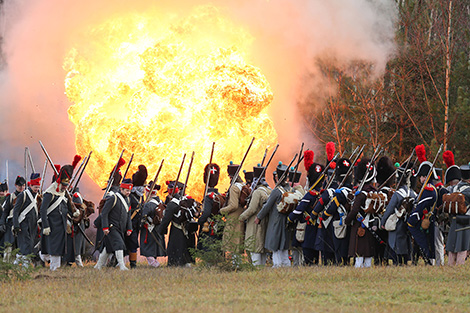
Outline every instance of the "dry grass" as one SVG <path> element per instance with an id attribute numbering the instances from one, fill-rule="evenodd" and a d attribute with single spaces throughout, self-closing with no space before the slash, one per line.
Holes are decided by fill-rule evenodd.
<path id="1" fill-rule="evenodd" d="M 205 311 L 212 312 L 228 311 L 281 312 L 325 312 L 386 311 L 400 312 L 453 311 L 466 312 L 470 307 L 470 293 L 469 288 L 470 268 L 468 264 L 462 267 L 392 267 L 364 269 L 325 267 L 278 269 L 267 269 L 251 272 L 240 272 L 224 273 L 193 268 L 164 268 L 152 269 L 142 264 L 135 270 L 123 272 L 116 269 L 94 270 L 91 264 L 83 268 L 68 268 L 52 273 L 47 269 L 42 269 L 35 273 L 33 280 L 2 283 L 0 287 L 0 312 L 42 312 L 57 313 L 66 311 L 75 312 L 154 312 L 158 311 L 185 312 Z"/>

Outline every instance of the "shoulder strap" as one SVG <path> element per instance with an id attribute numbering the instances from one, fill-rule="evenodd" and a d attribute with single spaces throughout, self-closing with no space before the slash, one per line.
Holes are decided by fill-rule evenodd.
<path id="1" fill-rule="evenodd" d="M 129 212 L 129 206 L 125 200 L 120 193 L 116 193 L 116 196 L 119 197 L 119 198 L 123 204 L 127 212 L 128 210 Z M 115 203 L 113 204 L 116 204 L 116 200 Z"/>

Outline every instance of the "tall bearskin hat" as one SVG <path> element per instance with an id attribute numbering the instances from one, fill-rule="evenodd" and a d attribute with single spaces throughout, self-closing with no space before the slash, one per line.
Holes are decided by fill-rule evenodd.
<path id="1" fill-rule="evenodd" d="M 452 152 L 448 150 L 443 153 L 443 158 L 445 163 L 447 167 L 447 169 L 445 173 L 444 181 L 445 185 L 449 184 L 451 181 L 456 180 L 461 180 L 462 176 L 462 175 L 461 171 L 459 167 L 455 165 L 454 156 Z"/>
<path id="2" fill-rule="evenodd" d="M 230 177 L 234 177 L 240 166 L 240 165 L 233 164 L 233 161 L 230 161 L 229 165 L 227 167 L 227 172 Z"/>
<path id="3" fill-rule="evenodd" d="M 138 171 L 133 174 L 132 177 L 132 182 L 134 186 L 144 186 L 147 178 L 148 177 L 148 173 L 147 169 L 145 165 L 139 165 L 138 167 Z"/>
<path id="4" fill-rule="evenodd" d="M 277 179 L 279 180 L 284 174 L 288 169 L 286 165 L 285 165 L 280 161 L 278 164 L 278 166 L 276 168 Z M 287 177 L 287 175 L 286 175 L 283 180 L 285 180 Z"/>
<path id="5" fill-rule="evenodd" d="M 460 166 L 461 173 L 462 177 L 462 179 L 467 180 L 469 180 L 470 178 L 470 166 L 467 164 L 465 165 Z"/>
<path id="6" fill-rule="evenodd" d="M 245 181 L 247 184 L 251 184 L 253 181 L 254 176 L 253 172 L 247 172 L 246 170 L 242 171 L 244 172 Z"/>
<path id="7" fill-rule="evenodd" d="M 367 158 L 362 158 L 360 162 L 357 165 L 356 170 L 356 174 L 355 181 L 356 179 L 356 184 L 360 184 L 364 179 L 366 183 L 372 183 L 374 180 L 377 174 L 376 168 L 374 163 L 371 163 L 371 159 Z M 366 173 L 367 171 L 367 175 L 366 177 Z"/>
<path id="8" fill-rule="evenodd" d="M 114 174 L 113 179 L 114 177 L 113 181 L 112 186 L 119 186 L 122 179 L 121 167 L 127 162 L 122 158 L 120 158 L 119 162 L 118 160 L 117 168 Z M 112 173 L 111 171 L 110 176 Z M 114 168 L 113 169 L 114 171 Z"/>
<path id="9" fill-rule="evenodd" d="M 431 178 L 437 180 L 438 176 L 434 168 L 433 167 L 431 162 L 427 161 L 426 155 L 426 151 L 424 146 L 423 144 L 421 145 L 416 146 L 415 150 L 418 158 L 418 160 L 420 163 L 419 167 L 415 175 L 416 177 L 423 176 L 427 176 L 430 170 L 431 171 L 432 170 L 433 174 L 432 172 Z"/>
<path id="10" fill-rule="evenodd" d="M 40 173 L 32 173 L 30 177 L 30 181 L 28 183 L 29 186 L 39 186 L 41 184 L 41 180 Z"/>
<path id="11" fill-rule="evenodd" d="M 344 178 L 347 173 L 351 167 L 352 165 L 351 160 L 347 158 L 340 158 L 336 163 L 336 167 L 335 180 L 339 182 L 341 182 Z M 352 178 L 350 174 L 351 180 Z"/>
<path id="12" fill-rule="evenodd" d="M 8 185 L 6 180 L 0 184 L 0 192 L 3 192 L 8 191 Z"/>
<path id="13" fill-rule="evenodd" d="M 310 150 L 306 150 L 304 153 L 304 165 L 305 169 L 307 172 L 307 185 L 310 186 L 316 182 L 325 168 L 323 165 L 314 162 L 314 152 Z M 320 182 L 316 185 L 321 186 L 321 182 Z"/>
<path id="14" fill-rule="evenodd" d="M 293 167 L 291 167 L 288 174 L 289 176 L 289 181 L 293 182 L 294 183 L 299 183 L 302 173 L 299 171 L 295 171 L 295 168 Z"/>
<path id="15" fill-rule="evenodd" d="M 264 178 L 265 176 L 265 171 L 263 174 L 263 169 L 264 171 L 265 167 L 262 167 L 259 163 L 257 166 L 253 167 L 253 174 L 255 179 L 260 178 L 260 177 L 262 173 Z"/>
<path id="16" fill-rule="evenodd" d="M 25 178 L 24 178 L 21 176 L 17 176 L 16 180 L 15 181 L 15 185 L 17 186 L 21 186 L 26 185 L 26 181 Z"/>
<path id="17" fill-rule="evenodd" d="M 376 179 L 378 184 L 381 185 L 392 175 L 395 173 L 395 168 L 393 163 L 391 159 L 387 156 L 383 156 L 378 160 L 377 165 L 377 174 Z M 389 179 L 385 185 L 386 186 L 390 187 L 391 186 L 395 183 L 395 177 L 393 177 Z"/>
<path id="18" fill-rule="evenodd" d="M 210 169 L 210 174 L 208 186 L 212 188 L 216 186 L 218 183 L 220 175 L 220 167 L 215 163 L 210 163 L 205 166 L 203 180 L 206 185 L 207 181 L 207 177 L 209 176 L 209 171 Z"/>

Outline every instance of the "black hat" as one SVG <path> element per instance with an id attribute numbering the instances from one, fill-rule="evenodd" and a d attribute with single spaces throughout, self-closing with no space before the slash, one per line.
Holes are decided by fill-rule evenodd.
<path id="1" fill-rule="evenodd" d="M 132 177 L 132 182 L 134 186 L 144 186 L 145 184 L 145 182 L 148 176 L 148 172 L 146 166 L 144 165 L 139 165 L 138 167 L 138 171 L 133 174 Z"/>
<path id="2" fill-rule="evenodd" d="M 308 185 L 310 187 L 318 180 L 322 173 L 325 167 L 321 164 L 317 163 L 313 163 L 309 168 L 307 175 Z M 316 186 L 321 186 L 321 184 L 324 179 L 323 177 L 322 180 L 318 182 Z"/>
<path id="3" fill-rule="evenodd" d="M 81 196 L 78 192 L 75 192 L 73 195 L 72 200 L 74 203 L 81 204 L 83 203 L 83 200 Z"/>
<path id="4" fill-rule="evenodd" d="M 351 162 L 351 160 L 347 158 L 340 158 L 336 163 L 336 168 L 335 179 L 338 181 L 342 181 L 352 165 Z"/>
<path id="5" fill-rule="evenodd" d="M 65 186 L 68 186 L 73 174 L 73 169 L 72 165 L 65 165 L 61 167 L 59 174 L 59 178 L 57 182 L 60 183 Z"/>
<path id="6" fill-rule="evenodd" d="M 245 170 L 243 170 L 246 183 L 250 183 L 250 185 L 253 181 L 254 176 L 253 172 L 248 172 Z"/>
<path id="7" fill-rule="evenodd" d="M 444 180 L 445 185 L 449 184 L 450 182 L 454 180 L 459 180 L 459 182 L 462 178 L 462 173 L 459 167 L 455 165 L 452 165 L 446 170 Z"/>
<path id="8" fill-rule="evenodd" d="M 16 180 L 15 181 L 15 185 L 20 186 L 26 185 L 26 181 L 25 178 L 24 178 L 21 176 L 17 176 Z"/>
<path id="9" fill-rule="evenodd" d="M 367 158 L 362 158 L 360 162 L 357 164 L 356 169 L 356 173 L 355 179 L 357 184 L 361 184 L 363 179 L 366 183 L 373 182 L 374 178 L 375 178 L 377 173 L 375 165 L 371 163 L 371 159 Z M 366 173 L 367 171 L 367 175 L 366 177 Z"/>
<path id="10" fill-rule="evenodd" d="M 393 163 L 391 159 L 387 156 L 383 156 L 378 160 L 377 165 L 377 174 L 376 179 L 378 184 L 381 185 L 395 172 L 395 168 Z M 386 186 L 390 186 L 394 184 L 395 180 L 395 178 L 391 178 L 387 181 Z"/>
<path id="11" fill-rule="evenodd" d="M 220 167 L 215 163 L 210 163 L 205 166 L 203 180 L 205 185 L 207 182 L 207 178 L 209 175 L 209 168 L 210 170 L 210 174 L 208 186 L 211 187 L 215 187 L 218 183 L 220 175 Z"/>
<path id="12" fill-rule="evenodd" d="M 259 178 L 265 168 L 266 167 L 262 167 L 259 163 L 257 166 L 253 167 L 253 172 L 254 178 Z M 263 174 L 263 177 L 265 177 L 265 171 Z"/>
<path id="13" fill-rule="evenodd" d="M 296 168 L 292 167 L 291 168 L 289 171 L 289 181 L 296 183 L 299 183 L 301 176 L 302 173 L 299 171 L 295 171 L 295 169 Z"/>
<path id="14" fill-rule="evenodd" d="M 174 188 L 176 184 L 176 190 L 175 191 L 174 193 L 176 193 L 183 189 L 184 185 L 183 183 L 179 182 L 179 181 L 175 184 L 175 183 L 174 179 L 173 181 L 166 181 L 167 189 L 168 190 L 164 192 L 166 193 L 170 190 Z"/>
<path id="15" fill-rule="evenodd" d="M 416 181 L 416 175 L 415 177 L 416 171 L 416 167 L 415 167 L 413 162 L 411 160 L 404 163 L 400 166 L 398 167 L 397 172 L 397 182 L 399 182 L 401 186 L 410 184 L 410 186 L 413 186 Z"/>
<path id="16" fill-rule="evenodd" d="M 227 167 L 227 170 L 228 174 L 230 177 L 234 177 L 238 170 L 240 166 L 238 165 L 233 164 L 233 161 L 230 161 L 230 163 Z"/>
<path id="17" fill-rule="evenodd" d="M 432 168 L 432 172 L 431 179 L 437 180 L 438 178 L 438 176 L 435 169 L 432 166 L 432 162 L 431 164 L 429 161 L 425 161 L 421 163 L 418 169 L 418 170 L 414 176 L 418 177 L 421 176 L 427 176 L 429 172 L 431 169 Z"/>
<path id="18" fill-rule="evenodd" d="M 470 166 L 468 164 L 460 166 L 461 173 L 462 179 L 467 180 L 469 180 L 470 178 Z"/>
<path id="19" fill-rule="evenodd" d="M 277 167 L 276 168 L 276 172 L 278 180 L 282 177 L 287 170 L 288 169 L 286 165 L 285 165 L 280 161 Z M 285 176 L 284 179 L 285 181 L 285 178 L 288 176 Z"/>
<path id="20" fill-rule="evenodd" d="M 153 180 L 149 182 L 146 186 L 146 192 L 150 192 L 151 185 L 153 184 Z M 155 184 L 153 192 L 159 191 L 161 189 L 161 185 L 157 184 Z"/>
<path id="21" fill-rule="evenodd" d="M 6 180 L 0 184 L 0 191 L 8 191 L 8 185 L 6 181 Z"/>

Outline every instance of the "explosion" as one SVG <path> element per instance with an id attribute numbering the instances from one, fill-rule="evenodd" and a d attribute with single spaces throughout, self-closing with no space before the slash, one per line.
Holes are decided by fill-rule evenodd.
<path id="1" fill-rule="evenodd" d="M 203 168 L 209 161 L 212 143 L 215 142 L 213 162 L 218 163 L 223 170 L 220 176 L 219 188 L 229 185 L 225 167 L 231 160 L 239 164 L 252 138 L 256 138 L 244 166 L 248 170 L 261 161 L 265 148 L 274 146 L 278 136 L 266 111 L 273 99 L 273 93 L 268 82 L 259 69 L 248 63 L 250 43 L 254 40 L 244 28 L 237 27 L 212 6 L 196 7 L 189 16 L 183 18 L 154 11 L 139 14 L 133 13 L 113 17 L 98 25 L 90 28 L 68 53 L 64 62 L 66 95 L 73 104 L 68 111 L 69 117 L 76 127 L 76 148 L 79 155 L 93 154 L 86 172 L 99 186 L 104 187 L 121 151 L 125 149 L 124 157 L 128 162 L 131 152 L 135 154 L 129 173 L 135 172 L 139 164 L 147 165 L 149 175 L 148 180 L 153 179 L 162 159 L 165 159 L 158 183 L 175 179 L 184 153 L 188 153 L 180 181 L 184 182 L 191 152 L 196 151 L 187 191 L 200 200 L 204 191 Z"/>

